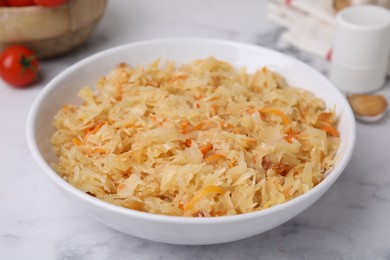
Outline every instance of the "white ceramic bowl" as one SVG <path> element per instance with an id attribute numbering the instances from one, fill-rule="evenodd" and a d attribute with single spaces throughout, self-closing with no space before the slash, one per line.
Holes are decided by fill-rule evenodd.
<path id="1" fill-rule="evenodd" d="M 196 39 L 171 39 L 150 41 L 130 44 L 114 48 L 94 55 L 81 61 L 62 72 L 45 87 L 35 101 L 29 113 L 27 125 L 27 134 L 28 144 L 33 156 L 46 176 L 71 200 L 100 222 L 110 227 L 137 237 L 167 243 L 196 245 L 222 243 L 241 239 L 256 235 L 271 229 L 289 220 L 307 208 L 320 198 L 331 186 L 341 174 L 350 159 L 354 148 L 356 131 L 354 118 L 351 110 L 345 98 L 326 78 L 308 66 L 299 61 L 278 52 L 260 47 L 227 41 Z M 51 123 L 54 115 L 64 104 L 77 102 L 76 94 L 80 88 L 88 84 L 93 85 L 97 79 L 106 74 L 116 65 L 121 62 L 126 62 L 133 65 L 141 64 L 145 65 L 158 58 L 175 60 L 179 63 L 189 62 L 195 59 L 205 58 L 211 55 L 229 62 L 237 67 L 246 66 L 251 71 L 266 66 L 282 74 L 291 85 L 307 89 L 323 99 L 330 108 L 335 107 L 339 118 L 338 129 L 341 135 L 342 142 L 337 155 L 337 162 L 334 168 L 324 180 L 310 191 L 286 203 L 253 213 L 231 216 L 208 218 L 189 218 L 158 215 L 136 211 L 109 204 L 86 194 L 70 185 L 55 173 L 49 165 L 55 159 L 49 139 L 54 130 Z"/>

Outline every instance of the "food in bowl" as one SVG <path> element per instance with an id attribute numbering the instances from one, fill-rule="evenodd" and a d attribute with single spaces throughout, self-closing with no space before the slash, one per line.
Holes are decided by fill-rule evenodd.
<path id="1" fill-rule="evenodd" d="M 74 0 L 70 1 L 58 0 L 34 0 L 37 5 L 29 6 L 15 7 L 16 2 L 33 2 L 24 0 L 14 0 L 12 5 L 8 0 L 7 5 L 0 5 L 0 16 L 3 20 L 0 24 L 0 50 L 1 50 L 13 45 L 22 45 L 32 50 L 39 59 L 53 57 L 63 54 L 75 48 L 86 41 L 96 27 L 104 13 L 107 5 L 107 0 Z"/>
<path id="2" fill-rule="evenodd" d="M 193 217 L 209 217 L 241 214 L 268 208 L 288 201 L 310 190 L 324 179 L 328 170 L 335 164 L 335 155 L 340 143 L 339 133 L 336 128 L 336 116 L 333 110 L 326 108 L 323 101 L 305 90 L 288 86 L 281 76 L 264 67 L 253 73 L 248 73 L 245 68 L 235 69 L 228 63 L 211 57 L 178 66 L 168 60 L 163 67 L 158 60 L 146 67 L 132 67 L 126 64 L 120 64 L 106 76 L 98 80 L 96 93 L 88 86 L 78 92 L 84 103 L 64 106 L 54 118 L 55 132 L 50 139 L 58 158 L 53 167 L 67 182 L 90 195 L 110 203 L 140 211 L 165 215 Z"/>

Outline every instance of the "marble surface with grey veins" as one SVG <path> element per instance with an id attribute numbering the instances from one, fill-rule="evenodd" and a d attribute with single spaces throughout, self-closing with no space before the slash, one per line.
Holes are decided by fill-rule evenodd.
<path id="1" fill-rule="evenodd" d="M 370 125 L 358 123 L 357 146 L 350 164 L 335 185 L 313 206 L 287 223 L 261 235 L 231 243 L 207 246 L 180 246 L 157 243 L 132 237 L 106 227 L 92 219 L 69 202 L 40 171 L 28 151 L 25 136 L 25 125 L 27 113 L 32 102 L 47 82 L 60 72 L 77 61 L 92 54 L 111 47 L 140 40 L 177 37 L 195 37 L 225 39 L 255 44 L 273 48 L 304 61 L 322 73 L 327 74 L 329 65 L 321 59 L 301 52 L 277 40 L 282 30 L 266 19 L 266 0 L 192 0 L 188 1 L 174 0 L 110 0 L 106 14 L 98 28 L 88 42 L 73 52 L 58 58 L 42 62 L 43 77 L 41 82 L 32 88 L 20 90 L 13 89 L 0 82 L 0 260 L 27 259 L 89 260 L 110 259 L 318 259 L 390 259 L 390 120 L 389 115 L 379 123 Z M 390 99 L 390 87 L 389 83 L 380 92 Z"/>

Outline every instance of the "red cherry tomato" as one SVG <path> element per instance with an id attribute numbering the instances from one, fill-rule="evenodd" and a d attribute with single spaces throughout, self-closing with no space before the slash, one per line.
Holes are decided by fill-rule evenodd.
<path id="1" fill-rule="evenodd" d="M 45 7 L 56 7 L 64 4 L 68 2 L 70 0 L 34 0 L 34 2 L 38 5 Z"/>
<path id="2" fill-rule="evenodd" d="M 7 0 L 4 2 L 6 2 L 8 6 L 20 7 L 25 6 L 29 6 L 36 5 L 34 1 L 35 0 Z"/>
<path id="3" fill-rule="evenodd" d="M 0 75 L 3 80 L 9 84 L 15 87 L 23 87 L 28 85 L 32 83 L 36 79 L 39 68 L 38 60 L 37 59 L 32 51 L 22 46 L 16 45 L 6 48 L 0 55 Z"/>

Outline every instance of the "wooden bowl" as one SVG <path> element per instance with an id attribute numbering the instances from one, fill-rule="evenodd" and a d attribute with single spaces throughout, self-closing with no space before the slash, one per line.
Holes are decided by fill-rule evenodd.
<path id="1" fill-rule="evenodd" d="M 379 5 L 384 7 L 390 9 L 390 0 L 333 0 L 333 6 L 334 10 L 338 12 L 339 11 L 349 6 L 354 5 L 362 4 Z"/>
<path id="2" fill-rule="evenodd" d="M 21 7 L 4 7 L 0 8 L 0 50 L 10 45 L 21 44 L 33 50 L 39 58 L 43 58 L 52 57 L 66 52 L 79 45 L 86 40 L 93 30 L 102 16 L 106 8 L 107 0 L 72 0 L 67 3 L 56 8 L 46 8 L 37 6 Z"/>

